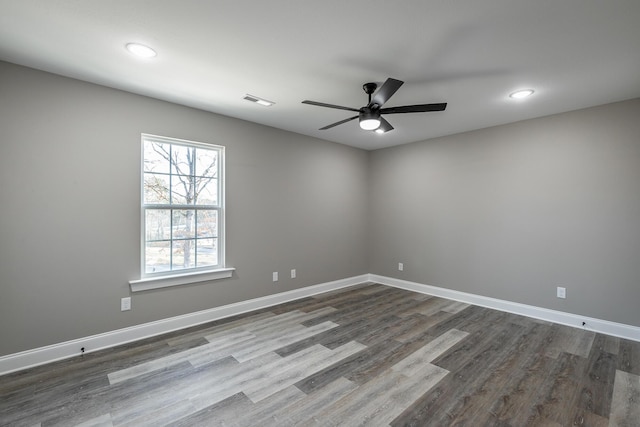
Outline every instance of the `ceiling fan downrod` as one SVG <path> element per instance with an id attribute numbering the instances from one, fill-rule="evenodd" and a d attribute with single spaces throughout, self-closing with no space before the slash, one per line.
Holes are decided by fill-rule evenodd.
<path id="1" fill-rule="evenodd" d="M 370 104 L 371 103 L 372 95 L 375 91 L 377 88 L 377 84 L 375 83 L 369 82 L 371 83 L 366 83 L 362 86 L 364 91 L 368 96 L 368 104 Z"/>

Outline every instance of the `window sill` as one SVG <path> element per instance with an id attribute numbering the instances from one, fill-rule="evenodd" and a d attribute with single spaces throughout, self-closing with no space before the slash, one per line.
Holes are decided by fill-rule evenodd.
<path id="1" fill-rule="evenodd" d="M 200 282 L 227 278 L 231 277 L 236 268 L 228 267 L 209 271 L 170 275 L 157 277 L 141 278 L 143 279 L 129 281 L 132 292 L 137 292 L 168 287 L 191 284 Z"/>

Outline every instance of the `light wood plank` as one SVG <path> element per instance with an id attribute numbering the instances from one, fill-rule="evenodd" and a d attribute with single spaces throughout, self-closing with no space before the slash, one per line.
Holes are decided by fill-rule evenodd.
<path id="1" fill-rule="evenodd" d="M 469 335 L 468 333 L 452 329 L 422 347 L 418 350 L 406 357 L 396 364 L 392 366 L 392 369 L 405 375 L 410 376 L 421 370 L 425 366 L 444 353 Z"/>
<path id="2" fill-rule="evenodd" d="M 426 392 L 448 374 L 446 370 L 430 364 L 425 366 L 410 378 L 396 371 L 389 369 L 385 373 L 366 383 L 333 404 L 323 412 L 324 416 L 311 418 L 301 425 L 313 425 L 317 423 L 323 425 L 336 426 L 347 425 L 351 426 L 370 425 L 386 425 L 405 409 L 407 404 Z"/>
<path id="3" fill-rule="evenodd" d="M 633 374 L 617 370 L 615 376 L 611 412 L 609 417 L 610 423 L 610 427 L 628 427 L 640 425 L 640 376 Z"/>
<path id="4" fill-rule="evenodd" d="M 358 387 L 356 384 L 342 377 L 341 377 L 325 386 L 315 392 L 308 394 L 305 398 L 282 407 L 275 412 L 273 416 L 274 425 L 279 427 L 290 426 L 297 426 L 307 419 L 309 414 L 326 413 L 326 408 Z"/>
<path id="5" fill-rule="evenodd" d="M 104 414 L 104 415 L 96 417 L 78 424 L 74 427 L 113 427 L 113 422 L 112 424 L 111 418 L 109 414 Z"/>
<path id="6" fill-rule="evenodd" d="M 232 348 L 240 343 L 256 338 L 251 332 L 241 331 L 224 336 L 220 336 L 208 344 L 197 347 L 181 352 L 176 353 L 124 369 L 109 373 L 108 377 L 111 384 L 116 384 L 157 370 L 164 369 L 174 364 L 182 363 L 185 359 L 190 360 L 201 361 L 203 358 L 208 363 L 220 359 L 229 355 L 228 347 Z"/>
<path id="7" fill-rule="evenodd" d="M 255 314 L 247 315 L 244 317 L 236 318 L 233 320 L 223 319 L 224 323 L 214 322 L 198 327 L 189 328 L 178 336 L 168 339 L 166 343 L 170 346 L 177 346 L 193 340 L 207 336 L 212 336 L 216 334 L 223 333 L 250 323 L 255 323 L 277 316 L 271 312 L 262 312 Z"/>
<path id="8" fill-rule="evenodd" d="M 260 338 L 246 342 L 248 343 L 233 350 L 231 355 L 240 362 L 244 362 L 253 358 L 306 338 L 310 337 L 339 326 L 338 324 L 328 321 L 308 328 L 303 327 L 290 330 L 286 335 L 270 335 L 264 338 Z"/>
<path id="9" fill-rule="evenodd" d="M 307 358 L 311 359 L 327 357 L 331 351 L 319 345 L 302 351 L 286 358 L 281 357 L 274 353 L 269 353 L 240 364 L 224 373 L 200 380 L 194 391 L 189 393 L 190 399 L 198 410 L 205 408 L 242 391 L 245 387 L 270 377 L 275 372 L 286 370 L 288 366 L 300 359 Z"/>
<path id="10" fill-rule="evenodd" d="M 270 376 L 264 381 L 256 381 L 249 385 L 243 388 L 243 392 L 254 402 L 258 402 L 280 390 L 292 385 L 309 375 L 313 374 L 344 359 L 365 349 L 367 347 L 355 342 L 351 342 L 333 350 L 329 350 L 328 354 L 314 355 L 313 359 L 307 358 L 300 360 L 296 363 L 292 363 L 288 364 L 286 369 L 280 372 L 271 372 Z"/>

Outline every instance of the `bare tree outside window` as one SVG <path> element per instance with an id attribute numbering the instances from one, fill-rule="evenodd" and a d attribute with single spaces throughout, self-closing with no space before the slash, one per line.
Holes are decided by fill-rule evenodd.
<path id="1" fill-rule="evenodd" d="M 143 197 L 144 219 L 144 272 L 148 274 L 220 266 L 219 246 L 221 158 L 222 154 L 221 147 L 189 143 L 159 137 L 143 136 Z"/>

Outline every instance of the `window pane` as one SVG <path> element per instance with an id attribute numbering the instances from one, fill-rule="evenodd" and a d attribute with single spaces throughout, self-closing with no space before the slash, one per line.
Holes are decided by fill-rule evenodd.
<path id="1" fill-rule="evenodd" d="M 170 173 L 170 156 L 171 144 L 161 143 L 145 140 L 144 143 L 144 172 L 166 173 Z"/>
<path id="2" fill-rule="evenodd" d="M 197 266 L 200 267 L 213 266 L 218 264 L 218 256 L 217 239 L 197 239 Z"/>
<path id="3" fill-rule="evenodd" d="M 195 268 L 195 239 L 192 240 L 175 240 L 172 244 L 172 268 L 173 270 L 189 268 Z"/>
<path id="4" fill-rule="evenodd" d="M 171 204 L 193 204 L 194 200 L 194 186 L 195 182 L 194 177 L 189 176 L 177 175 L 173 175 L 171 189 L 172 193 L 171 195 L 172 199 Z"/>
<path id="5" fill-rule="evenodd" d="M 145 273 L 156 273 L 170 270 L 170 242 L 167 241 L 163 242 L 147 242 L 145 249 Z"/>
<path id="6" fill-rule="evenodd" d="M 145 209 L 145 229 L 146 241 L 169 240 L 171 237 L 171 211 L 167 209 Z"/>
<path id="7" fill-rule="evenodd" d="M 211 178 L 197 178 L 198 183 L 197 184 L 198 192 L 196 200 L 196 205 L 211 205 L 218 206 L 218 180 Z"/>
<path id="8" fill-rule="evenodd" d="M 195 175 L 202 177 L 213 177 L 217 178 L 218 160 L 218 154 L 217 150 L 212 150 L 196 149 L 196 162 Z"/>
<path id="9" fill-rule="evenodd" d="M 171 174 L 193 176 L 195 169 L 195 148 L 177 145 L 173 145 L 171 155 Z"/>
<path id="10" fill-rule="evenodd" d="M 144 204 L 170 204 L 169 195 L 169 175 L 161 175 L 149 173 L 144 173 Z"/>
<path id="11" fill-rule="evenodd" d="M 184 210 L 177 209 L 173 210 L 172 239 L 189 239 L 195 237 L 195 210 Z"/>
<path id="12" fill-rule="evenodd" d="M 218 212 L 215 210 L 201 210 L 197 212 L 197 230 L 196 237 L 200 238 L 205 237 L 217 237 L 218 233 Z"/>

